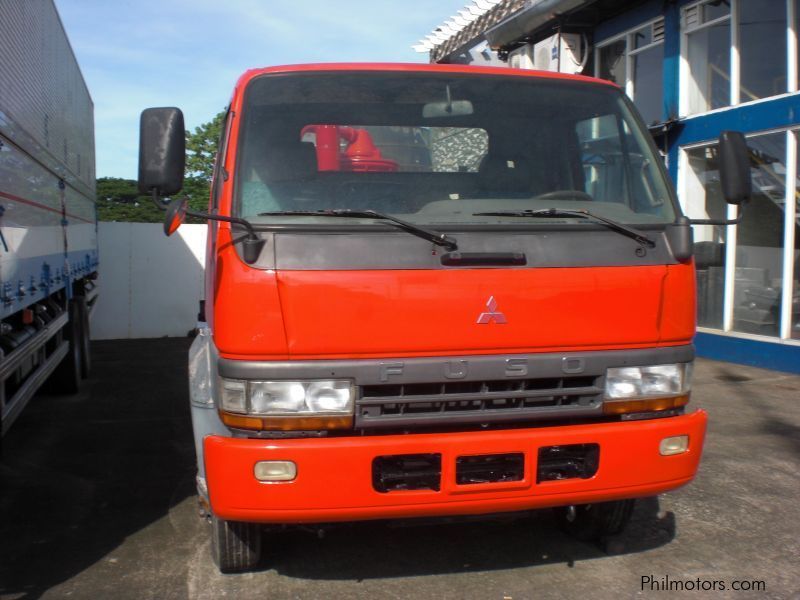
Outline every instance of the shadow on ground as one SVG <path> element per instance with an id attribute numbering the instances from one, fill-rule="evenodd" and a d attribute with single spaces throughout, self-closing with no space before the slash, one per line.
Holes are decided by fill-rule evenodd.
<path id="1" fill-rule="evenodd" d="M 0 594 L 15 594 L 34 599 L 53 586 L 74 577 L 118 547 L 129 536 L 166 515 L 170 508 L 194 493 L 193 450 L 186 386 L 187 339 L 150 341 L 93 342 L 94 375 L 84 383 L 81 393 L 72 397 L 51 395 L 36 397 L 3 440 L 3 455 L 0 464 Z"/>
<path id="2" fill-rule="evenodd" d="M 623 534 L 605 539 L 599 544 L 578 542 L 558 530 L 550 510 L 492 518 L 478 517 L 467 520 L 416 522 L 380 522 L 348 524 L 325 530 L 324 537 L 317 539 L 315 530 L 276 532 L 267 532 L 264 539 L 266 550 L 263 569 L 274 568 L 279 574 L 302 579 L 359 580 L 519 568 L 555 563 L 565 563 L 571 567 L 577 561 L 593 559 L 612 554 L 626 554 L 647 551 L 668 543 L 675 537 L 676 527 L 673 512 L 660 513 L 657 497 L 639 500 L 630 526 Z"/>

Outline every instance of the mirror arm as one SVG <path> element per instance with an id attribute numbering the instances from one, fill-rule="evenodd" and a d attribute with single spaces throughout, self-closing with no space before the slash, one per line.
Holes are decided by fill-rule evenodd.
<path id="1" fill-rule="evenodd" d="M 214 215 L 209 213 L 190 210 L 186 210 L 186 215 L 206 220 L 213 220 L 235 224 L 238 224 L 247 229 L 249 239 L 258 239 L 258 237 L 255 230 L 250 222 L 244 219 L 236 217 L 230 217 L 219 215 Z"/>
<path id="2" fill-rule="evenodd" d="M 259 238 L 251 223 L 245 219 L 234 217 L 230 217 L 202 212 L 187 210 L 186 215 L 206 220 L 214 220 L 243 226 L 248 232 L 247 237 L 241 241 L 242 247 L 242 256 L 246 264 L 252 264 L 256 262 L 265 244 L 265 240 Z"/>
<path id="3" fill-rule="evenodd" d="M 728 225 L 738 225 L 741 221 L 744 215 L 744 204 L 739 206 L 739 213 L 737 219 L 727 220 L 703 219 L 690 219 L 689 222 L 690 225 L 717 225 L 721 226 Z"/>
<path id="4" fill-rule="evenodd" d="M 151 192 L 151 197 L 154 203 L 158 209 L 162 211 L 166 211 L 168 205 L 160 200 L 158 192 L 158 189 L 154 187 Z"/>

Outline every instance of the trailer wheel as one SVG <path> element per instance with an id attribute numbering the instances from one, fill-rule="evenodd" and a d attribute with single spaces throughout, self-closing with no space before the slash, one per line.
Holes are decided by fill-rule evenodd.
<path id="1" fill-rule="evenodd" d="M 229 573 L 245 571 L 251 569 L 257 565 L 261 556 L 261 530 L 258 524 L 224 520 L 211 515 L 210 522 L 212 530 L 211 537 L 211 549 L 214 562 L 222 573 Z"/>
<path id="2" fill-rule="evenodd" d="M 598 541 L 603 537 L 621 533 L 629 523 L 634 509 L 635 499 L 624 500 L 574 506 L 574 512 L 568 507 L 559 507 L 554 510 L 557 522 L 561 529 L 576 539 L 583 541 Z"/>
<path id="3" fill-rule="evenodd" d="M 79 390 L 81 379 L 81 372 L 82 368 L 80 339 L 82 335 L 80 305 L 73 300 L 69 302 L 69 319 L 63 330 L 64 336 L 69 345 L 68 352 L 53 372 L 48 382 L 48 387 L 54 394 L 76 394 Z"/>
<path id="4" fill-rule="evenodd" d="M 82 296 L 78 296 L 73 299 L 77 306 L 79 317 L 80 329 L 79 348 L 80 352 L 81 368 L 80 373 L 82 378 L 85 379 L 89 377 L 91 369 L 91 354 L 90 335 L 89 312 L 86 298 Z"/>

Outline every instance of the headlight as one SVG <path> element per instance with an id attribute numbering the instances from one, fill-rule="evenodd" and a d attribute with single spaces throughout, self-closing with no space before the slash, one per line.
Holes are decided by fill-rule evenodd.
<path id="1" fill-rule="evenodd" d="M 306 395 L 306 388 L 300 382 L 249 382 L 248 414 L 293 414 L 301 412 L 309 412 L 305 401 Z"/>
<path id="2" fill-rule="evenodd" d="M 220 379 L 220 402 L 223 409 L 230 412 L 239 413 L 246 413 L 247 409 L 246 404 L 246 386 L 244 381 Z"/>
<path id="3" fill-rule="evenodd" d="M 234 428 L 270 430 L 318 430 L 350 428 L 353 420 L 354 388 L 350 380 L 289 381 L 245 381 L 220 378 L 219 383 L 220 412 L 223 423 Z"/>
<path id="4" fill-rule="evenodd" d="M 606 372 L 606 382 L 603 407 L 603 413 L 607 415 L 625 415 L 633 413 L 644 413 L 668 411 L 681 408 L 689 402 L 691 383 L 692 362 L 650 366 L 609 368 Z"/>
<path id="5" fill-rule="evenodd" d="M 654 398 L 678 396 L 687 394 L 691 387 L 691 379 L 692 363 L 681 363 L 649 366 L 609 368 L 606 372 L 605 399 L 612 399 Z"/>
<path id="6" fill-rule="evenodd" d="M 263 382 L 255 381 L 249 382 L 249 414 L 265 415 L 278 414 L 352 414 L 352 387 L 349 381 L 341 380 L 331 380 L 327 381 L 297 382 Z"/>

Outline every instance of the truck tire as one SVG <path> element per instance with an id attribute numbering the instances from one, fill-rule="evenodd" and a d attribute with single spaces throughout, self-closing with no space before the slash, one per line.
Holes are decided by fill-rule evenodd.
<path id="1" fill-rule="evenodd" d="M 261 530 L 258 524 L 224 520 L 211 515 L 210 522 L 212 530 L 211 537 L 211 549 L 214 562 L 222 573 L 229 573 L 245 571 L 251 569 L 257 565 L 261 556 Z"/>
<path id="2" fill-rule="evenodd" d="M 622 532 L 630 521 L 635 503 L 635 499 L 624 500 L 574 506 L 573 514 L 567 507 L 559 507 L 554 510 L 557 522 L 561 529 L 576 539 L 583 541 L 598 541 L 604 537 L 618 534 Z"/>
<path id="3" fill-rule="evenodd" d="M 68 306 L 69 320 L 63 330 L 65 339 L 69 345 L 68 352 L 53 372 L 48 381 L 48 390 L 56 394 L 76 394 L 80 389 L 82 364 L 81 357 L 81 347 L 80 343 L 82 334 L 80 307 L 73 299 Z"/>
<path id="4" fill-rule="evenodd" d="M 90 334 L 89 311 L 85 296 L 76 296 L 73 300 L 76 304 L 79 317 L 80 326 L 80 340 L 79 345 L 81 365 L 80 376 L 84 379 L 89 377 L 91 370 L 91 355 Z"/>

